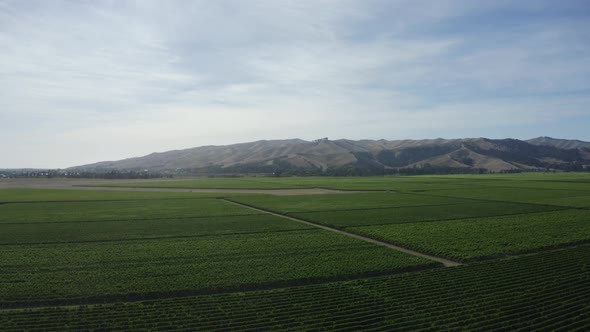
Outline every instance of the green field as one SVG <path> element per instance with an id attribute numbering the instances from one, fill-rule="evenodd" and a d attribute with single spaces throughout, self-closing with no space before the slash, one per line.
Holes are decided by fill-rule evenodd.
<path id="1" fill-rule="evenodd" d="M 2 263 L 0 294 L 0 305 L 10 306 L 13 301 L 22 304 L 40 301 L 63 302 L 68 299 L 101 298 L 125 298 L 129 294 L 149 297 L 155 294 L 166 296 L 207 292 L 226 289 L 233 290 L 243 290 L 264 286 L 297 284 L 316 280 L 335 279 L 388 273 L 414 268 L 419 264 L 431 264 L 426 260 L 400 253 L 391 254 L 387 249 L 320 230 L 206 237 L 195 239 L 182 238 L 119 242 L 106 242 L 79 244 L 28 245 L 26 249 L 21 246 L 3 246 L 0 255 Z"/>
<path id="2" fill-rule="evenodd" d="M 489 216 L 512 215 L 556 210 L 561 208 L 522 204 L 488 202 L 477 202 L 468 204 L 462 203 L 452 204 L 416 206 L 394 208 L 345 210 L 339 211 L 327 211 L 292 213 L 294 216 L 319 223 L 324 223 L 338 227 L 410 223 L 426 221 L 440 221 L 447 220 Z"/>
<path id="3" fill-rule="evenodd" d="M 562 211 L 511 216 L 491 217 L 423 223 L 409 223 L 398 225 L 389 225 L 347 228 L 348 231 L 367 235 L 371 237 L 395 243 L 440 256 L 461 260 L 479 259 L 518 253 L 529 252 L 545 248 L 558 247 L 577 243 L 590 242 L 590 211 L 567 210 Z"/>
<path id="4" fill-rule="evenodd" d="M 338 227 L 396 223 L 410 223 L 424 221 L 433 221 L 487 216 L 510 215 L 566 209 L 566 207 L 506 202 L 496 202 L 470 201 L 454 198 L 436 197 L 406 194 L 374 194 L 329 195 L 297 197 L 244 197 L 234 198 L 235 201 L 269 210 L 286 214 L 322 224 Z"/>
<path id="5" fill-rule="evenodd" d="M 590 260 L 590 246 L 544 253 L 512 259 L 486 262 L 466 266 L 382 277 L 367 278 L 349 282 L 328 283 L 291 288 L 280 288 L 271 290 L 221 294 L 103 305 L 29 310 L 0 310 L 0 324 L 4 331 L 19 331 L 23 329 L 74 331 L 93 329 L 135 330 L 139 331 L 148 329 L 221 331 L 292 330 L 378 330 L 397 331 L 420 330 L 528 330 L 539 329 L 561 331 L 586 331 L 590 324 L 590 271 L 586 263 Z"/>
<path id="6" fill-rule="evenodd" d="M 414 176 L 410 177 L 392 176 L 352 177 L 252 177 L 234 178 L 203 178 L 179 180 L 136 182 L 112 184 L 107 184 L 103 186 L 150 188 L 159 188 L 242 189 L 289 189 L 312 188 L 325 188 L 345 190 L 386 190 L 409 191 L 432 191 L 461 188 L 466 185 L 470 188 L 495 186 L 525 188 L 568 189 L 587 191 L 590 190 L 590 176 L 586 173 L 525 173 L 521 174 L 462 175 L 442 176 Z"/>
<path id="7" fill-rule="evenodd" d="M 235 201 L 283 213 L 315 212 L 324 211 L 340 211 L 360 209 L 376 209 L 400 207 L 430 206 L 435 205 L 446 205 L 460 203 L 461 199 L 442 197 L 425 197 L 418 195 L 391 193 L 373 193 L 356 193 L 333 195 L 325 195 L 285 196 L 253 195 L 236 197 Z"/>
<path id="8" fill-rule="evenodd" d="M 545 330 L 582 331 L 590 329 L 590 277 L 587 263 L 590 259 L 590 176 L 581 173 L 535 174 L 333 178 L 216 178 L 169 181 L 119 183 L 115 186 L 189 188 L 283 189 L 322 188 L 365 191 L 355 193 L 283 196 L 227 192 L 213 193 L 29 189 L 0 189 L 0 331 L 159 330 L 252 331 L 263 330 Z M 443 257 L 465 264 L 458 267 L 442 267 Z M 387 243 L 410 249 L 409 254 L 383 245 Z"/>
<path id="9" fill-rule="evenodd" d="M 134 200 L 10 203 L 1 205 L 0 230 L 0 306 L 26 305 L 37 302 L 64 303 L 70 300 L 88 301 L 104 298 L 149 297 L 159 294 L 163 296 L 200 293 L 230 289 L 237 290 L 276 285 L 287 285 L 313 281 L 341 279 L 435 266 L 436 262 L 390 250 L 379 246 L 231 204 L 222 200 L 209 198 L 156 199 L 152 197 L 145 200 Z"/>
<path id="10" fill-rule="evenodd" d="M 196 218 L 226 216 L 242 216 L 260 213 L 229 204 L 223 201 L 214 199 L 204 199 L 187 198 L 181 199 L 98 201 L 48 202 L 9 204 L 0 205 L 0 223 L 24 224 L 29 223 L 73 223 L 139 220 L 143 221 L 160 219 Z"/>
<path id="11" fill-rule="evenodd" d="M 13 188 L 9 189 L 0 189 L 0 205 L 17 202 L 68 202 L 91 201 L 139 200 L 191 198 L 202 197 L 216 197 L 222 195 L 211 193 L 160 192 L 122 191 L 104 191 L 82 190 L 37 189 L 23 188 Z"/>

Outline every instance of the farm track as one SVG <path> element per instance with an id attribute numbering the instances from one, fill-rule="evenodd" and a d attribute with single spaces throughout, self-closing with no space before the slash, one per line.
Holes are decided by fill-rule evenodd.
<path id="1" fill-rule="evenodd" d="M 463 265 L 460 263 L 444 258 L 433 256 L 388 243 L 364 236 L 339 229 L 307 221 L 297 218 L 263 209 L 249 205 L 230 200 L 230 199 L 223 198 L 221 199 L 227 202 L 236 205 L 272 215 L 319 228 L 329 231 L 359 239 L 364 241 L 383 246 L 412 255 L 424 258 L 442 263 L 446 267 L 453 267 Z"/>

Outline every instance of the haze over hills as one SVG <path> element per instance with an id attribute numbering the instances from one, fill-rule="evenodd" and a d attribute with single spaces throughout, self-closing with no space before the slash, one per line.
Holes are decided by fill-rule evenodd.
<path id="1" fill-rule="evenodd" d="M 562 139 L 558 139 L 545 136 L 541 136 L 543 137 L 539 137 L 527 140 L 528 143 L 536 145 L 540 145 L 553 146 L 558 148 L 567 149 L 571 149 L 590 148 L 590 142 L 580 141 L 582 140 Z"/>
<path id="2" fill-rule="evenodd" d="M 590 142 L 539 137 L 531 140 L 473 138 L 455 139 L 393 140 L 350 140 L 346 139 L 330 140 L 326 138 L 313 141 L 307 141 L 299 139 L 277 140 L 266 140 L 222 146 L 205 146 L 181 150 L 170 151 L 116 161 L 108 161 L 73 167 L 69 169 L 89 171 L 132 170 L 166 171 L 175 170 L 189 170 L 200 173 L 263 172 L 271 172 L 278 169 L 286 170 L 307 170 L 321 173 L 330 170 L 355 169 L 368 170 L 382 170 L 440 168 L 448 169 L 481 170 L 493 172 L 546 169 L 560 169 L 583 168 L 590 163 Z"/>

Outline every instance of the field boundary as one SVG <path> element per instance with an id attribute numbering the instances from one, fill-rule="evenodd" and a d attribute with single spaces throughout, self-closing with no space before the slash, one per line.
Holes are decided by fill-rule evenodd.
<path id="1" fill-rule="evenodd" d="M 526 205 L 533 205 L 550 207 L 554 207 L 563 209 L 586 210 L 590 210 L 590 207 L 580 207 L 561 205 L 530 202 L 515 201 L 492 199 L 478 198 L 468 197 L 448 196 L 439 194 L 423 193 L 418 193 L 404 192 L 404 193 L 421 196 L 426 196 L 442 198 L 453 198 L 469 200 L 474 201 L 485 202 L 508 203 L 512 203 Z M 582 197 L 586 195 L 582 195 L 580 196 L 571 196 L 574 197 Z M 560 209 L 556 209 L 555 211 Z"/>
<path id="2" fill-rule="evenodd" d="M 347 282 L 352 282 L 364 279 L 386 277 L 399 274 L 410 273 L 433 270 L 441 267 L 432 263 L 422 265 L 410 266 L 397 269 L 392 271 L 374 272 L 328 277 L 321 277 L 309 279 L 296 279 L 292 280 L 261 283 L 244 284 L 235 286 L 218 288 L 197 290 L 183 289 L 161 292 L 131 293 L 96 296 L 76 297 L 56 299 L 49 298 L 31 301 L 23 300 L 4 300 L 0 301 L 0 312 L 13 311 L 35 310 L 39 309 L 54 308 L 108 305 L 126 303 L 144 302 L 205 296 L 228 294 L 239 294 L 251 292 L 270 291 L 303 287 L 330 283 Z"/>
<path id="3" fill-rule="evenodd" d="M 434 256 L 395 245 L 382 241 L 336 228 L 311 222 L 301 219 L 250 205 L 239 202 L 226 198 L 222 198 L 222 200 L 232 204 L 262 212 L 293 221 L 317 227 L 322 229 L 362 240 L 368 242 L 382 246 L 418 257 L 424 258 L 442 263 L 446 267 L 453 267 L 463 265 L 461 263 L 444 258 Z"/>
<path id="4" fill-rule="evenodd" d="M 168 218 L 164 217 L 150 218 L 131 218 L 123 219 L 85 220 L 56 221 L 33 221 L 17 222 L 19 221 L 1 222 L 0 220 L 0 225 L 28 225 L 51 224 L 64 224 L 87 223 L 92 223 L 115 222 L 142 222 L 146 221 L 169 220 L 196 219 L 213 218 L 236 217 L 259 216 L 264 214 L 261 213 L 257 213 L 255 214 L 216 215 L 204 215 L 198 216 L 176 217 Z"/>
<path id="5" fill-rule="evenodd" d="M 7 246 L 32 246 L 51 245 L 84 244 L 106 243 L 121 242 L 150 241 L 156 240 L 179 239 L 204 238 L 223 236 L 232 236 L 249 235 L 271 233 L 305 232 L 306 231 L 316 231 L 315 227 L 310 228 L 292 229 L 284 229 L 265 231 L 242 232 L 218 233 L 205 234 L 185 235 L 160 236 L 156 237 L 132 238 L 111 239 L 95 240 L 68 241 L 60 242 L 32 242 L 10 243 L 0 243 L 0 248 Z"/>
<path id="6" fill-rule="evenodd" d="M 165 187 L 131 186 L 109 185 L 100 186 L 86 185 L 74 185 L 70 187 L 56 188 L 48 188 L 51 189 L 67 189 L 116 191 L 133 191 L 156 192 L 180 192 L 201 193 L 240 194 L 265 194 L 279 196 L 306 195 L 337 194 L 366 193 L 379 192 L 382 190 L 346 190 L 318 187 L 284 188 L 204 188 L 182 187 Z"/>
<path id="7" fill-rule="evenodd" d="M 410 221 L 391 223 L 368 224 L 364 225 L 359 225 L 343 226 L 345 229 L 363 227 L 381 226 L 394 225 L 398 225 L 420 223 L 448 222 L 457 221 L 462 221 L 472 219 L 479 219 L 501 217 L 507 217 L 524 215 L 539 214 L 546 213 L 563 211 L 576 210 L 575 208 L 564 207 L 564 209 L 549 210 L 545 211 L 524 212 L 505 214 L 494 215 L 474 216 L 454 218 L 424 220 Z M 486 222 L 484 221 L 477 221 L 480 222 Z M 259 214 L 253 214 L 256 215 L 261 215 Z"/>
<path id="8" fill-rule="evenodd" d="M 314 213 L 331 212 L 355 211 L 381 210 L 388 210 L 408 208 L 434 207 L 441 206 L 458 205 L 462 203 L 452 203 L 448 204 L 440 204 L 418 205 L 397 206 L 389 207 L 384 207 L 362 208 L 343 209 L 329 210 L 322 210 L 300 211 L 291 211 L 288 213 L 293 214 Z"/>
<path id="9" fill-rule="evenodd" d="M 33 302 L 19 301 L 0 302 L 0 312 L 17 312 L 43 310 L 55 308 L 71 308 L 88 307 L 128 303 L 149 302 L 163 300 L 183 299 L 204 296 L 211 296 L 229 294 L 240 294 L 256 292 L 277 291 L 312 286 L 318 286 L 324 284 L 353 282 L 375 278 L 385 278 L 406 273 L 426 272 L 438 269 L 428 266 L 419 266 L 418 268 L 402 269 L 394 272 L 380 273 L 373 273 L 342 278 L 322 278 L 310 281 L 298 281 L 294 283 L 285 282 L 254 285 L 247 285 L 234 288 L 221 289 L 209 291 L 197 291 L 181 290 L 173 292 L 161 293 L 154 292 L 150 293 L 140 293 L 117 295 L 102 297 L 73 298 L 56 300 L 52 299 L 46 299 Z M 496 257 L 491 259 L 477 260 L 461 266 L 461 268 L 478 266 L 494 262 L 511 260 L 534 256 L 541 254 L 567 250 L 590 246 L 590 242 L 561 247 L 545 248 L 545 250 Z"/>

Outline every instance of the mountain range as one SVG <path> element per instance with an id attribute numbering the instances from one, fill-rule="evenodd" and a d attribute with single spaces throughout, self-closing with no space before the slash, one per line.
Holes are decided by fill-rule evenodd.
<path id="1" fill-rule="evenodd" d="M 278 140 L 268 140 L 221 146 L 207 146 L 150 154 L 146 156 L 114 161 L 108 161 L 73 167 L 72 170 L 93 171 L 125 170 L 172 171 L 188 171 L 194 173 L 260 173 L 288 171 L 292 173 L 296 171 L 308 174 L 320 174 L 324 173 L 347 174 L 353 169 L 365 173 L 393 173 L 400 170 L 421 170 L 434 169 L 470 171 L 501 172 L 554 169 L 559 170 L 582 170 L 587 168 L 590 163 L 590 142 L 541 137 L 528 140 L 475 138 L 453 139 L 393 140 L 350 140 L 346 139 L 330 140 L 326 138 L 310 141 L 298 139 Z"/>

